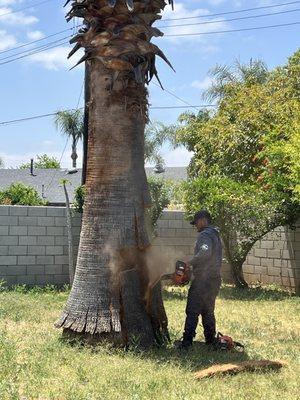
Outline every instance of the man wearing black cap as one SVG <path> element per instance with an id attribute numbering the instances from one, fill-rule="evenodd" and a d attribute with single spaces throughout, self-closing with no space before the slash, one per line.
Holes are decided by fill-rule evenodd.
<path id="1" fill-rule="evenodd" d="M 189 290 L 186 311 L 186 318 L 183 339 L 180 345 L 181 348 L 187 348 L 191 346 L 196 333 L 199 317 L 201 315 L 204 332 L 205 342 L 208 344 L 214 344 L 216 333 L 216 324 L 214 312 L 215 306 L 215 301 L 219 291 L 221 283 L 220 271 L 222 259 L 222 246 L 218 230 L 211 225 L 211 216 L 209 212 L 205 210 L 201 210 L 195 214 L 191 224 L 194 225 L 199 233 L 197 239 L 194 251 L 194 257 L 187 262 L 188 266 L 192 266 L 194 278 Z"/>

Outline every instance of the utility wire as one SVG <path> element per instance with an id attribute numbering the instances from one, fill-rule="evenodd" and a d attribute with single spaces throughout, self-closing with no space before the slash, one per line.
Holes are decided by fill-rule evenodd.
<path id="1" fill-rule="evenodd" d="M 73 27 L 72 27 L 49 35 L 39 39 L 33 41 L 27 42 L 21 45 L 14 47 L 1 51 L 0 50 L 0 54 L 6 53 L 12 51 L 17 50 L 24 47 L 40 42 L 52 37 L 56 36 L 63 33 L 73 30 Z"/>
<path id="2" fill-rule="evenodd" d="M 188 24 L 168 25 L 162 26 L 159 28 L 167 28 L 178 27 L 191 26 L 211 24 L 219 23 L 224 22 L 229 22 L 239 20 L 243 20 L 247 19 L 264 17 L 288 13 L 300 11 L 300 7 L 299 9 L 287 10 L 273 13 L 269 13 L 258 15 L 241 17 L 229 19 L 225 19 L 214 21 L 206 21 L 198 23 Z M 43 38 L 28 42 L 24 44 L 8 49 L 1 51 L 0 54 L 6 53 L 15 50 L 37 43 L 66 32 L 75 30 L 73 27 L 48 35 Z M 11 56 L 0 59 L 0 61 L 2 60 L 22 54 L 30 50 L 26 50 L 26 51 L 11 55 Z M 259 29 L 264 29 L 268 27 L 255 27 L 253 28 L 245 28 L 242 30 Z M 224 31 L 216 32 L 200 33 L 202 34 L 225 33 Z M 240 30 L 231 30 L 225 32 L 235 32 Z M 79 28 L 84 25 L 78 25 L 74 28 Z M 36 50 L 40 48 L 35 48 L 32 50 Z M 287 26 L 283 24 L 279 26 Z M 64 38 L 68 38 L 73 36 L 69 36 Z M 51 42 L 47 44 L 55 43 Z M 169 36 L 168 34 L 164 36 Z M 39 47 L 42 48 L 43 46 Z"/>
<path id="3" fill-rule="evenodd" d="M 194 108 L 194 106 L 190 105 L 192 104 L 190 103 L 178 96 L 176 94 L 165 88 L 163 88 L 164 91 L 169 94 L 173 97 L 190 107 L 193 108 Z M 152 84 L 160 88 L 162 87 L 158 84 L 152 81 L 151 82 Z M 199 111 L 199 109 L 195 107 L 195 109 L 198 111 Z"/>
<path id="4" fill-rule="evenodd" d="M 273 8 L 290 5 L 295 4 L 299 4 L 300 2 L 300 1 L 291 1 L 293 2 L 282 3 L 274 5 L 264 6 L 257 7 L 239 10 L 210 14 L 190 17 L 174 18 L 163 19 L 160 21 L 168 21 L 185 20 L 201 18 L 206 18 L 218 16 L 233 14 L 239 13 L 246 12 L 263 9 L 268 9 Z"/>
<path id="5" fill-rule="evenodd" d="M 300 7 L 296 9 L 288 10 L 276 12 L 250 16 L 246 16 L 228 19 L 217 20 L 213 21 L 206 21 L 197 23 L 187 24 L 170 25 L 158 26 L 160 28 L 168 28 L 186 26 L 191 26 L 211 24 L 226 22 L 233 22 L 231 21 L 250 19 L 270 16 L 283 14 L 300 11 Z M 47 39 L 69 31 L 73 31 L 74 27 L 72 27 L 49 35 L 39 39 L 32 41 L 26 43 L 15 47 L 0 51 L 0 55 L 1 54 L 15 50 L 43 41 Z M 75 28 L 79 28 L 84 25 L 76 25 Z"/>
<path id="6" fill-rule="evenodd" d="M 62 43 L 46 47 L 42 49 L 37 51 L 33 51 L 27 54 L 25 54 L 21 56 L 5 61 L 1 63 L 0 62 L 0 66 L 3 65 L 16 61 L 23 58 L 28 57 L 32 55 L 40 53 L 51 49 L 59 47 L 65 44 L 69 44 L 69 42 L 67 40 L 66 42 L 62 42 Z"/>
<path id="7" fill-rule="evenodd" d="M 67 36 L 60 39 L 50 42 L 44 44 L 33 48 L 29 50 L 24 50 L 20 52 L 1 58 L 0 57 L 0 62 L 7 59 L 11 59 L 15 57 L 25 53 L 25 54 L 31 51 L 36 51 L 42 49 L 46 50 L 52 45 L 60 42 L 71 37 L 72 36 Z"/>
<path id="8" fill-rule="evenodd" d="M 209 35 L 218 34 L 231 33 L 247 31 L 260 30 L 272 28 L 284 27 L 291 26 L 299 25 L 300 21 L 296 21 L 296 22 L 281 24 L 270 25 L 257 27 L 243 28 L 239 29 L 225 30 L 205 32 L 190 33 L 174 34 L 165 34 L 164 37 L 179 37 L 194 36 Z M 69 44 L 69 42 L 62 42 L 60 44 L 43 48 L 44 49 L 38 50 L 32 49 L 33 51 L 23 55 L 19 57 L 13 58 L 3 62 L 0 65 L 4 65 L 18 60 L 53 48 L 59 47 L 65 44 Z"/>
<path id="9" fill-rule="evenodd" d="M 247 31 L 258 30 L 272 28 L 282 27 L 298 25 L 300 24 L 300 21 L 296 21 L 296 22 L 281 24 L 270 25 L 257 27 L 243 28 L 239 29 L 225 30 L 220 31 L 202 32 L 192 33 L 172 34 L 167 34 L 163 36 L 165 37 L 175 37 L 194 36 L 207 35 L 218 34 L 229 33 Z"/>
<path id="10" fill-rule="evenodd" d="M 282 14 L 290 13 L 300 11 L 300 8 L 296 8 L 298 9 L 287 10 L 273 13 L 269 13 L 257 15 L 249 16 L 238 17 L 229 19 L 225 19 L 208 21 L 200 22 L 196 23 L 182 24 L 170 25 L 158 26 L 158 28 L 168 28 L 177 27 L 188 26 L 203 25 L 221 23 L 226 22 L 230 22 L 240 20 L 252 19 L 257 18 L 271 16 Z"/>
<path id="11" fill-rule="evenodd" d="M 44 114 L 23 118 L 0 122 L 0 126 L 5 126 L 16 123 L 28 121 L 47 117 L 53 116 L 57 114 L 57 112 L 52 113 Z M 200 109 L 198 108 L 216 107 L 216 105 L 214 104 L 204 104 L 200 105 L 196 105 L 178 106 L 151 106 L 148 108 L 153 109 L 178 109 L 191 108 L 195 108 Z M 63 110 L 69 112 L 83 109 L 83 107 L 78 108 L 65 110 Z"/>
<path id="12" fill-rule="evenodd" d="M 83 93 L 84 83 L 84 79 L 83 81 L 79 95 L 76 108 L 74 110 L 75 112 L 82 108 L 83 107 L 79 108 L 80 101 Z M 65 144 L 59 160 L 59 164 L 61 164 L 63 157 L 67 148 L 68 143 L 70 138 L 70 136 L 67 136 L 66 142 Z M 54 173 L 45 191 L 48 191 L 57 175 L 58 171 L 59 170 L 54 170 Z M 58 113 L 54 113 L 55 116 Z"/>
<path id="13" fill-rule="evenodd" d="M 172 25 L 161 26 L 160 28 L 164 28 L 184 26 L 190 26 L 195 25 L 216 23 L 223 22 L 228 22 L 238 20 L 263 17 L 275 15 L 292 12 L 299 11 L 300 9 L 294 9 L 292 10 L 288 10 L 272 13 L 263 14 L 259 15 L 251 16 L 240 17 L 231 19 L 226 19 L 215 21 L 206 21 L 199 23 L 192 24 Z M 291 4 L 300 3 L 300 1 L 294 1 L 292 2 L 286 3 L 269 6 L 259 7 L 254 8 L 215 14 L 210 14 L 206 16 L 189 17 L 183 18 L 164 19 L 161 21 L 168 21 L 168 20 L 172 21 L 181 20 L 194 19 L 206 17 L 210 17 L 228 14 L 237 13 L 254 10 L 260 9 L 271 8 L 282 6 L 290 5 Z M 8 52 L 31 45 L 66 32 L 74 30 L 74 27 L 72 27 L 46 36 L 43 38 L 28 42 L 18 46 L 1 51 L 0 50 L 0 54 Z M 28 8 L 31 8 L 33 5 L 18 10 L 13 12 L 18 12 Z M 36 3 L 35 5 L 43 4 L 52 0 L 48 0 L 40 3 Z M 82 24 L 75 27 L 75 28 L 79 28 L 83 26 Z M 0 14 L 3 15 L 8 15 L 6 14 Z"/>
<path id="14" fill-rule="evenodd" d="M 0 14 L 0 18 L 4 16 L 16 13 L 29 9 L 33 7 L 36 7 L 52 1 L 53 3 L 53 0 L 45 0 L 43 1 L 38 3 L 34 3 L 25 7 L 2 14 Z"/>

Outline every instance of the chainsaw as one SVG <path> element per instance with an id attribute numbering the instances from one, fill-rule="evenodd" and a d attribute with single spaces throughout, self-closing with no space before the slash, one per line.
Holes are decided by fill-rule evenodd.
<path id="1" fill-rule="evenodd" d="M 183 285 L 189 283 L 189 282 L 191 278 L 191 271 L 187 264 L 182 261 L 177 260 L 175 266 L 175 271 L 172 275 L 171 273 L 171 278 L 172 282 L 176 285 Z"/>
<path id="2" fill-rule="evenodd" d="M 177 260 L 175 264 L 175 271 L 171 274 L 167 274 L 163 275 L 158 279 L 161 280 L 171 280 L 174 285 L 178 286 L 188 284 L 191 278 L 191 271 L 187 264 L 183 261 Z"/>
<path id="3" fill-rule="evenodd" d="M 170 274 L 166 274 L 162 275 L 158 278 L 152 283 L 151 288 L 155 287 L 157 283 L 161 281 L 162 280 L 171 280 L 174 285 L 179 286 L 184 285 L 190 282 L 191 276 L 191 270 L 185 262 L 178 260 L 175 264 L 175 270 L 174 272 Z"/>

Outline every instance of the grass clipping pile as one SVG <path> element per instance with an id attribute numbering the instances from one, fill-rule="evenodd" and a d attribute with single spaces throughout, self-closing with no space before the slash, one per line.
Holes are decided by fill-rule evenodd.
<path id="1" fill-rule="evenodd" d="M 237 374 L 243 372 L 269 372 L 271 369 L 276 371 L 287 365 L 286 363 L 281 361 L 259 360 L 253 360 L 251 361 L 247 361 L 235 363 L 219 364 L 213 366 L 195 373 L 195 377 L 198 379 L 208 378 L 217 376 L 228 375 L 232 375 Z"/>

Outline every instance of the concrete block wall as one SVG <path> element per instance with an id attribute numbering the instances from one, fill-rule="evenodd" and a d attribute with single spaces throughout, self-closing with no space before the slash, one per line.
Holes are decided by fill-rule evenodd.
<path id="1" fill-rule="evenodd" d="M 16 206 L 0 206 L 0 279 L 4 279 L 9 285 L 21 284 L 36 285 L 40 285 L 51 284 L 60 285 L 68 282 L 68 248 L 67 233 L 65 211 L 65 207 L 38 207 Z M 74 227 L 73 232 L 75 238 L 74 242 L 75 254 L 76 255 L 79 239 L 81 221 L 79 217 L 73 218 Z"/>
<path id="2" fill-rule="evenodd" d="M 245 276 L 248 282 L 255 282 L 259 281 L 266 284 L 275 283 L 285 287 L 294 289 L 300 283 L 300 220 L 294 230 L 284 227 L 280 227 L 269 233 L 261 240 L 257 243 L 248 255 L 247 259 L 244 265 L 244 270 Z"/>
<path id="3" fill-rule="evenodd" d="M 9 285 L 19 284 L 38 285 L 53 284 L 60 285 L 68 282 L 68 247 L 65 208 L 61 207 L 44 207 L 0 206 L 0 279 L 4 279 Z M 292 231 L 286 228 L 281 227 L 270 233 L 257 243 L 249 254 L 244 266 L 245 276 L 248 282 L 276 283 L 284 287 L 294 289 L 300 283 L 300 221 L 296 230 Z M 197 234 L 195 230 L 184 218 L 184 213 L 179 211 L 165 211 L 157 224 L 157 235 L 153 241 L 153 249 L 167 261 L 168 271 L 172 271 L 176 259 L 180 259 L 192 255 Z M 76 259 L 78 248 L 81 224 L 80 216 L 74 216 L 73 221 L 74 255 Z M 222 278 L 229 283 L 232 279 L 228 265 L 224 262 L 222 269 Z"/>

